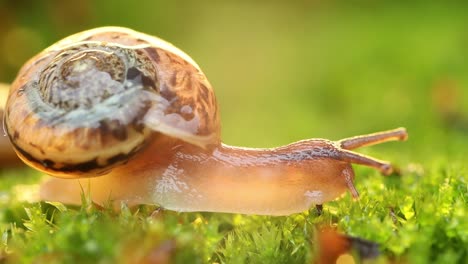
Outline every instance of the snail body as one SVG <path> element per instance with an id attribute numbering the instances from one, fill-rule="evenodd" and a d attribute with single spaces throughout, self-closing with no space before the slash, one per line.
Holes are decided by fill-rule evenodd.
<path id="1" fill-rule="evenodd" d="M 408 136 L 403 128 L 336 141 L 321 139 L 310 139 L 271 149 L 255 149 L 229 146 L 221 143 L 219 114 L 213 90 L 199 66 L 187 55 L 170 44 L 157 38 L 124 28 L 106 27 L 82 32 L 64 39 L 42 52 L 25 64 L 11 88 L 5 111 L 5 128 L 17 154 L 28 165 L 55 177 L 44 183 L 41 189 L 42 199 L 80 204 L 80 195 L 84 188 L 96 203 L 104 204 L 109 201 L 131 204 L 159 204 L 165 208 L 180 211 L 209 211 L 253 214 L 284 215 L 307 210 L 313 204 L 320 204 L 338 198 L 348 189 L 355 198 L 358 194 L 353 184 L 354 174 L 351 164 L 355 163 L 370 166 L 388 175 L 392 170 L 391 164 L 350 151 L 355 148 L 391 140 L 404 140 Z"/>

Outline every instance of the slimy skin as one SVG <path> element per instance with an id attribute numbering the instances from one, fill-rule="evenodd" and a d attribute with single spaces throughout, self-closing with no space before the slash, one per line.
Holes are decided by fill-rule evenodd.
<path id="1" fill-rule="evenodd" d="M 18 156 L 28 165 L 56 178 L 50 178 L 41 187 L 41 199 L 79 205 L 82 192 L 90 193 L 93 201 L 99 204 L 158 204 L 167 209 L 179 211 L 202 211 L 273 215 L 285 215 L 303 211 L 339 197 L 347 190 L 357 199 L 358 193 L 353 184 L 354 174 L 351 163 L 373 167 L 385 174 L 391 173 L 392 167 L 389 163 L 356 153 L 350 149 L 392 140 L 406 140 L 406 130 L 402 128 L 335 141 L 320 139 L 308 139 L 272 149 L 257 149 L 229 146 L 221 142 L 219 113 L 213 89 L 198 65 L 186 54 L 163 40 L 125 28 L 105 27 L 79 33 L 58 42 L 36 56 L 23 66 L 10 91 L 5 109 L 5 129 Z"/>
<path id="2" fill-rule="evenodd" d="M 350 162 L 371 166 L 378 169 L 385 174 L 391 173 L 392 169 L 388 163 L 369 158 L 343 149 L 339 146 L 356 146 L 356 142 L 369 144 L 390 140 L 401 140 L 407 138 L 404 128 L 335 142 L 319 139 L 300 141 L 286 146 L 270 149 L 253 149 L 234 147 L 222 144 L 212 150 L 207 151 L 173 139 L 163 138 L 156 141 L 141 153 L 142 156 L 153 155 L 151 160 L 136 156 L 123 166 L 116 168 L 108 174 L 100 177 L 76 180 L 54 178 L 49 180 L 42 186 L 41 195 L 45 200 L 57 200 L 67 203 L 80 204 L 82 190 L 91 194 L 93 201 L 99 204 L 107 204 L 110 200 L 118 205 L 122 202 L 130 205 L 141 204 L 158 204 L 167 209 L 179 211 L 202 211 L 270 215 L 286 215 L 306 210 L 315 204 L 319 205 L 338 198 L 348 189 L 355 199 L 359 195 L 353 184 L 354 174 Z"/>

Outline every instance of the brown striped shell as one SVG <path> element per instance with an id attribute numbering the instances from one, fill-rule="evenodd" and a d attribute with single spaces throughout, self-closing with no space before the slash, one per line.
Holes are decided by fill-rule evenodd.
<path id="1" fill-rule="evenodd" d="M 19 156 L 28 164 L 51 175 L 67 178 L 103 174 L 113 167 L 124 162 L 142 148 L 154 137 L 159 134 L 175 138 L 202 147 L 220 144 L 220 128 L 216 100 L 210 84 L 199 67 L 189 56 L 170 44 L 157 38 L 125 28 L 105 27 L 82 32 L 63 39 L 37 55 L 24 65 L 11 88 L 5 111 L 5 128 Z"/>

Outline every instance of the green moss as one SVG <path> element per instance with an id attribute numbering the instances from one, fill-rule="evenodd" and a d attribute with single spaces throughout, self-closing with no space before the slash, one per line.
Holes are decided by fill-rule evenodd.
<path id="1" fill-rule="evenodd" d="M 356 172 L 366 176 L 357 183 L 362 198 L 354 202 L 348 194 L 341 199 L 326 204 L 322 215 L 318 216 L 315 210 L 285 217 L 252 216 L 209 213 L 179 213 L 161 210 L 153 206 L 142 206 L 131 210 L 124 205 L 119 212 L 106 208 L 99 208 L 86 201 L 82 207 L 67 207 L 59 203 L 43 203 L 23 204 L 11 198 L 1 206 L 2 256 L 7 263 L 29 263 L 33 262 L 62 263 L 124 263 L 136 259 L 142 260 L 155 256 L 166 256 L 177 263 L 307 263 L 316 256 L 316 229 L 320 226 L 337 226 L 342 232 L 379 243 L 382 254 L 376 261 L 381 262 L 392 260 L 420 263 L 437 262 L 460 263 L 468 257 L 468 205 L 467 173 L 460 164 L 443 165 L 439 163 L 428 167 L 424 172 L 408 167 L 403 170 L 403 175 L 385 178 L 374 172 L 359 168 Z"/>

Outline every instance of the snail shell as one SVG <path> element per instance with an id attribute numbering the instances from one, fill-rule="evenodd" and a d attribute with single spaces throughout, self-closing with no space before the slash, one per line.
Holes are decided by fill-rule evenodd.
<path id="1" fill-rule="evenodd" d="M 105 27 L 84 32 L 68 37 L 45 50 L 26 63 L 13 84 L 8 101 L 5 126 L 17 153 L 23 161 L 40 170 L 54 176 L 69 178 L 102 174 L 125 161 L 147 145 L 152 138 L 162 135 L 176 138 L 205 148 L 219 143 L 219 118 L 216 101 L 211 86 L 198 66 L 189 56 L 163 40 L 127 29 L 115 27 Z"/>
<path id="2" fill-rule="evenodd" d="M 17 165 L 21 163 L 16 155 L 6 134 L 3 130 L 3 134 L 0 134 L 0 166 L 10 166 Z M 0 83 L 0 119 L 3 123 L 4 119 L 3 112 L 4 112 L 4 108 L 8 94 L 9 89 L 9 85 Z"/>

